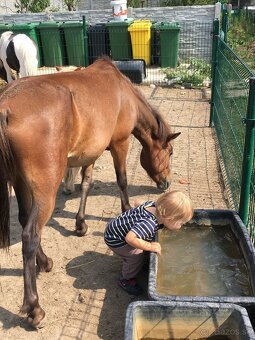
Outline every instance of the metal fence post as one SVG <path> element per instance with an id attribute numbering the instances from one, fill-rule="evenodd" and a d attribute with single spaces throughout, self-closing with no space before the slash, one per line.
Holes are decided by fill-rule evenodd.
<path id="1" fill-rule="evenodd" d="M 84 45 L 85 61 L 85 66 L 87 67 L 89 65 L 88 56 L 88 34 L 87 30 L 86 17 L 84 16 L 82 16 L 83 22 L 83 29 Z"/>
<path id="2" fill-rule="evenodd" d="M 248 101 L 247 116 L 245 120 L 246 126 L 245 140 L 243 160 L 242 169 L 242 175 L 241 188 L 239 208 L 239 214 L 241 218 L 245 225 L 247 224 L 249 207 L 249 201 L 251 181 L 253 162 L 254 156 L 255 134 L 255 77 L 251 77 L 249 81 L 249 96 Z"/>
<path id="3" fill-rule="evenodd" d="M 211 94 L 210 113 L 210 126 L 212 126 L 214 118 L 214 96 L 216 83 L 215 85 L 216 76 L 217 57 L 217 53 L 218 47 L 220 28 L 219 30 L 219 20 L 217 19 L 215 19 L 213 23 L 213 35 L 212 54 L 212 64 L 211 69 L 212 89 Z"/>
<path id="4" fill-rule="evenodd" d="M 227 38 L 228 24 L 228 12 L 225 4 L 223 5 L 222 18 L 222 26 L 223 38 L 224 42 L 228 43 L 227 42 Z"/>

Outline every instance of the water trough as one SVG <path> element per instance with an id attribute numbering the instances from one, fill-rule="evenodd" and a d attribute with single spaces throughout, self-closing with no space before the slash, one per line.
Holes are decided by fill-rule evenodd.
<path id="1" fill-rule="evenodd" d="M 255 335 L 245 308 L 233 304 L 201 303 L 178 302 L 168 301 L 138 301 L 130 304 L 127 308 L 125 330 L 125 340 L 140 340 L 187 339 L 216 339 L 221 340 L 226 339 L 237 340 L 242 340 L 255 339 Z"/>
<path id="2" fill-rule="evenodd" d="M 255 306 L 255 251 L 245 226 L 236 212 L 231 210 L 202 210 L 195 210 L 193 219 L 184 227 L 185 231 L 182 239 L 178 239 L 178 234 L 174 235 L 170 232 L 166 233 L 158 234 L 158 239 L 162 246 L 162 254 L 159 258 L 155 253 L 151 253 L 150 262 L 148 291 L 149 297 L 153 300 L 158 300 L 196 302 L 205 302 L 232 303 L 244 306 Z M 164 239 L 165 235 L 169 235 L 169 238 L 173 239 L 173 243 L 169 244 Z M 199 229 L 197 233 L 192 234 L 190 227 Z M 172 250 L 174 247 L 182 251 L 176 254 Z M 167 280 L 168 276 L 168 270 L 171 270 L 170 280 Z M 188 285 L 185 290 L 185 276 L 188 281 Z M 196 281 L 197 289 L 193 288 Z M 172 278 L 178 278 L 174 283 Z M 236 286 L 240 281 L 240 287 Z M 210 259 L 209 255 L 214 252 Z M 232 250 L 232 246 L 237 247 Z M 212 288 L 212 292 L 207 288 Z"/>

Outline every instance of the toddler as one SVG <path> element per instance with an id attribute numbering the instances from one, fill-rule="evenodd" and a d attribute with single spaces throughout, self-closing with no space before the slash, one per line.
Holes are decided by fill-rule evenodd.
<path id="1" fill-rule="evenodd" d="M 189 221 L 193 215 L 193 210 L 191 201 L 184 193 L 177 191 L 168 191 L 163 194 L 155 201 L 148 201 L 134 207 L 118 216 L 114 219 L 110 221 L 105 230 L 104 237 L 105 242 L 111 250 L 122 258 L 122 274 L 118 282 L 119 286 L 123 288 L 128 293 L 134 295 L 138 295 L 142 294 L 142 288 L 136 283 L 136 276 L 142 268 L 146 258 L 147 251 L 155 252 L 160 255 L 161 253 L 161 247 L 159 243 L 155 241 L 156 232 L 164 227 L 170 230 L 176 230 L 180 229 L 182 225 Z"/>

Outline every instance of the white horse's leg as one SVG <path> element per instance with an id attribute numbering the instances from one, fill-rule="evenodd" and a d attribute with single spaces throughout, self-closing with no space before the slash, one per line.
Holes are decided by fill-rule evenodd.
<path id="1" fill-rule="evenodd" d="M 0 58 L 2 61 L 2 62 L 7 74 L 7 79 L 8 83 L 12 82 L 13 80 L 12 76 L 12 72 L 6 60 L 7 57 L 6 52 L 7 47 L 9 43 L 9 39 L 13 33 L 12 31 L 3 32 L 0 38 Z"/>
<path id="2" fill-rule="evenodd" d="M 12 74 L 12 72 L 10 68 L 7 63 L 3 61 L 3 64 L 6 71 L 7 77 L 7 82 L 10 83 L 13 81 Z"/>
<path id="3" fill-rule="evenodd" d="M 72 193 L 75 192 L 75 180 L 79 171 L 80 168 L 79 167 L 77 168 L 67 168 L 64 177 L 64 186 L 63 193 L 67 194 L 67 195 Z"/>

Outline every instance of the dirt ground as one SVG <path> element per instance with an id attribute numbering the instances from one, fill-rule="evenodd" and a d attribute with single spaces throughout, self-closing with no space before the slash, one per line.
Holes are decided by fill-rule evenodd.
<path id="1" fill-rule="evenodd" d="M 46 312 L 47 318 L 45 327 L 38 330 L 29 329 L 18 314 L 23 299 L 23 288 L 21 242 L 21 228 L 17 220 L 18 213 L 15 198 L 12 199 L 11 244 L 9 254 L 1 250 L 0 271 L 0 339 L 23 339 L 30 340 L 45 339 L 50 340 L 93 339 L 118 340 L 123 339 L 126 309 L 129 303 L 135 300 L 148 300 L 147 294 L 137 298 L 128 295 L 116 285 L 121 266 L 120 260 L 109 251 L 103 241 L 103 234 L 107 221 L 120 212 L 120 201 L 111 156 L 106 151 L 96 163 L 94 174 L 94 186 L 88 199 L 87 208 L 87 217 L 90 227 L 90 234 L 79 239 L 74 233 L 74 219 L 78 207 L 80 195 L 78 191 L 73 196 L 64 196 L 60 187 L 53 216 L 44 229 L 42 243 L 45 253 L 54 260 L 53 271 L 39 275 L 37 281 L 40 303 Z M 175 141 L 172 167 L 173 175 L 171 188 L 184 191 L 192 200 L 195 208 L 227 208 L 220 182 L 215 145 L 211 130 L 208 126 L 210 108 L 206 91 L 196 90 L 186 90 L 144 86 L 140 89 L 145 93 L 150 102 L 168 119 L 176 132 L 181 131 L 181 135 Z M 132 137 L 127 161 L 129 189 L 131 204 L 138 198 L 145 199 L 155 199 L 160 193 L 141 167 L 139 161 L 141 146 L 137 140 Z M 139 276 L 146 291 L 147 277 L 148 273 L 144 272 Z M 189 179 L 189 184 L 179 184 L 181 178 Z"/>

